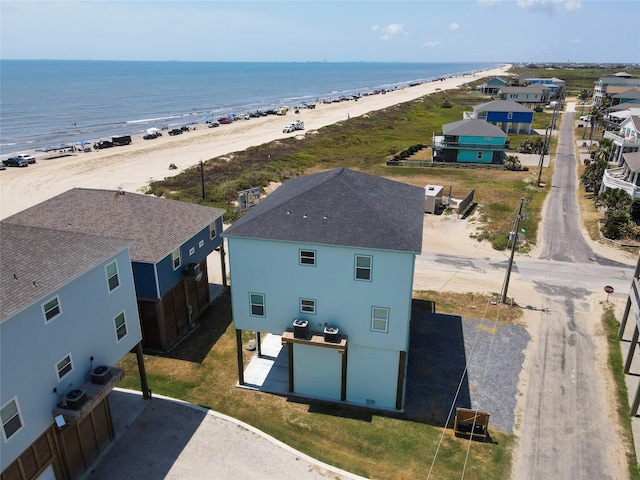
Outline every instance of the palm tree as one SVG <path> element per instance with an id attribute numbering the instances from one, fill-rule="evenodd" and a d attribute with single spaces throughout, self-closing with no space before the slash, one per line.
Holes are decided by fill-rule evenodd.
<path id="1" fill-rule="evenodd" d="M 587 99 L 590 95 L 587 89 L 582 89 L 578 97 L 581 101 L 581 106 L 582 104 L 581 111 L 581 116 L 585 115 L 584 114 L 584 108 L 586 97 Z"/>
<path id="2" fill-rule="evenodd" d="M 613 147 L 613 143 L 611 139 L 607 138 L 601 139 L 597 148 L 594 155 L 594 160 L 599 161 L 609 161 L 612 151 Z"/>
<path id="3" fill-rule="evenodd" d="M 602 111 L 598 108 L 594 108 L 591 112 L 591 119 L 590 117 L 591 129 L 590 138 L 589 153 L 591 150 L 591 146 L 593 142 L 594 133 L 603 117 Z"/>

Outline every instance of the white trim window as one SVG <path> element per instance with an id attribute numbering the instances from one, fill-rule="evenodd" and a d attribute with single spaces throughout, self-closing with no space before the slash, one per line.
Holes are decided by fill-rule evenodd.
<path id="1" fill-rule="evenodd" d="M 73 370 L 73 365 L 72 360 L 71 353 L 68 353 L 67 355 L 57 362 L 55 366 L 58 380 L 63 380 L 61 379 Z"/>
<path id="2" fill-rule="evenodd" d="M 110 292 L 117 288 L 120 285 L 119 278 L 117 263 L 118 262 L 114 261 L 105 266 L 105 270 L 107 279 L 108 287 Z"/>
<path id="3" fill-rule="evenodd" d="M 372 322 L 371 327 L 372 331 L 379 332 L 388 332 L 389 313 L 389 309 L 381 307 L 372 307 Z"/>
<path id="4" fill-rule="evenodd" d="M 371 281 L 372 277 L 372 256 L 356 255 L 355 258 L 355 279 L 358 280 Z"/>
<path id="5" fill-rule="evenodd" d="M 250 312 L 251 316 L 256 316 L 265 317 L 265 298 L 264 294 L 256 293 L 250 293 Z"/>
<path id="6" fill-rule="evenodd" d="M 304 265 L 315 266 L 316 264 L 316 252 L 312 250 L 299 250 L 299 261 L 300 265 Z"/>
<path id="7" fill-rule="evenodd" d="M 46 302 L 42 304 L 42 309 L 44 318 L 46 323 L 47 323 L 62 313 L 60 303 L 60 299 L 58 295 L 57 295 Z"/>
<path id="8" fill-rule="evenodd" d="M 173 251 L 172 254 L 172 263 L 173 269 L 174 271 L 178 269 L 181 265 L 181 258 L 180 249 L 179 247 Z"/>
<path id="9" fill-rule="evenodd" d="M 507 114 L 507 118 L 508 120 L 512 120 L 513 118 L 513 112 L 508 112 Z"/>
<path id="10" fill-rule="evenodd" d="M 4 404 L 0 409 L 0 416 L 2 423 L 3 429 L 2 429 L 4 441 L 6 442 L 15 434 L 22 429 L 23 423 L 19 406 L 16 395 L 14 397 Z"/>
<path id="11" fill-rule="evenodd" d="M 300 301 L 300 312 L 302 313 L 315 314 L 316 312 L 316 301 L 313 299 L 309 299 L 301 298 Z"/>
<path id="12" fill-rule="evenodd" d="M 118 342 L 127 335 L 127 328 L 125 315 L 123 311 L 117 315 L 114 319 L 114 323 L 117 340 Z"/>
<path id="13" fill-rule="evenodd" d="M 214 222 L 209 225 L 209 239 L 212 240 L 216 238 L 217 234 L 216 229 L 215 222 Z"/>

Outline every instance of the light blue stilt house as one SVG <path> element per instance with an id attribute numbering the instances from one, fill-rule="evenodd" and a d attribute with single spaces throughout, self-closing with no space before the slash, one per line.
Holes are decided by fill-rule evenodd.
<path id="1" fill-rule="evenodd" d="M 239 380 L 243 384 L 242 330 L 279 335 L 287 352 L 289 392 L 296 395 L 389 409 L 403 409 L 410 325 L 415 256 L 421 252 L 425 195 L 423 189 L 359 172 L 340 168 L 287 181 L 222 234 L 228 241 L 233 317 L 237 340 Z"/>

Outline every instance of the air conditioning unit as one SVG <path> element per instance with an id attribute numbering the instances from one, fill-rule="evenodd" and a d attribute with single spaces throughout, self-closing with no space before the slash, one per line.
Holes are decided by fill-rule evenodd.
<path id="1" fill-rule="evenodd" d="M 201 279 L 202 275 L 202 271 L 199 263 L 189 263 L 185 268 L 185 274 L 184 272 L 185 277 L 198 281 Z"/>
<path id="2" fill-rule="evenodd" d="M 308 321 L 301 319 L 294 319 L 293 324 L 294 338 L 299 339 L 304 339 L 308 338 Z"/>
<path id="3" fill-rule="evenodd" d="M 109 366 L 102 365 L 93 369 L 91 373 L 91 382 L 95 384 L 103 384 L 107 383 L 112 376 L 112 372 Z"/>
<path id="4" fill-rule="evenodd" d="M 339 341 L 339 331 L 338 327 L 328 326 L 324 328 L 324 341 L 330 343 L 338 343 Z"/>
<path id="5" fill-rule="evenodd" d="M 65 402 L 67 408 L 75 410 L 79 410 L 84 404 L 87 400 L 87 395 L 85 390 L 79 389 L 75 389 L 68 392 L 65 396 Z"/>

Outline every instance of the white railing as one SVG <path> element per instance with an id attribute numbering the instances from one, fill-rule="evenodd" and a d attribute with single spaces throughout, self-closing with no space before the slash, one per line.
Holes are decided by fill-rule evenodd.
<path id="1" fill-rule="evenodd" d="M 625 167 L 609 169 L 604 171 L 603 182 L 604 186 L 608 188 L 621 189 L 627 192 L 633 199 L 640 199 L 640 188 L 632 183 L 625 180 L 624 181 Z"/>
<path id="2" fill-rule="evenodd" d="M 628 137 L 622 136 L 613 132 L 607 131 L 606 130 L 604 138 L 610 139 L 615 143 L 622 146 L 627 147 L 631 147 L 640 146 L 640 139 L 635 135 Z"/>

